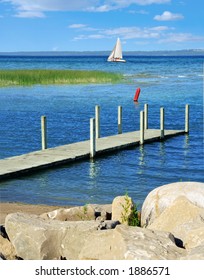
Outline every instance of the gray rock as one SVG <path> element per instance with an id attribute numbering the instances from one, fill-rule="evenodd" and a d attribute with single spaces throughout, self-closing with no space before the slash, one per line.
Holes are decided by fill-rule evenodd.
<path id="1" fill-rule="evenodd" d="M 143 227 L 149 225 L 154 222 L 154 220 L 160 216 L 164 210 L 172 204 L 177 197 L 183 196 L 189 200 L 193 204 L 201 208 L 204 208 L 204 183 L 192 182 L 177 182 L 179 183 L 174 183 L 162 186 L 155 189 L 149 193 L 144 202 L 142 207 L 141 216 L 141 226 Z"/>
<path id="2" fill-rule="evenodd" d="M 175 237 L 183 241 L 184 246 L 192 247 L 193 243 L 192 242 L 192 234 L 189 239 L 190 231 L 197 229 L 196 234 L 198 236 L 200 235 L 200 239 L 204 239 L 204 231 L 201 231 L 202 227 L 204 229 L 204 209 L 194 205 L 189 200 L 182 196 L 179 197 L 156 218 L 147 228 L 155 230 L 167 231 L 172 233 Z M 198 243 L 198 237 L 196 242 L 195 243 L 195 247 Z"/>
<path id="3" fill-rule="evenodd" d="M 35 215 L 31 215 L 20 213 L 8 214 L 5 221 L 6 231 L 15 249 L 18 256 L 27 260 L 59 259 L 64 256 L 67 259 L 77 259 L 83 245 L 85 241 L 92 232 L 98 230 L 99 223 L 95 221 L 87 221 L 65 222 L 54 220 L 45 220 Z"/>
<path id="4" fill-rule="evenodd" d="M 94 207 L 91 205 L 86 205 L 82 206 L 69 208 L 60 208 L 50 212 L 40 215 L 42 218 L 47 219 L 65 221 L 80 221 L 91 220 L 95 220 L 96 216 Z"/>
<path id="5" fill-rule="evenodd" d="M 202 227 L 198 227 L 194 229 L 189 230 L 186 234 L 185 237 L 184 244 L 185 248 L 189 250 L 190 249 L 197 247 L 204 246 L 204 225 Z M 202 221 L 203 225 L 204 223 L 204 221 Z"/>
<path id="6" fill-rule="evenodd" d="M 204 260 L 204 243 L 203 245 L 195 247 L 190 250 L 188 250 L 186 256 L 182 257 L 181 256 L 181 260 Z"/>
<path id="7" fill-rule="evenodd" d="M 11 243 L 8 239 L 1 236 L 0 237 L 0 251 L 3 257 L 1 258 L 5 257 L 7 260 L 11 260 L 15 259 L 15 255 L 16 255 L 15 249 Z"/>
<path id="8" fill-rule="evenodd" d="M 111 220 L 111 205 L 86 204 L 88 205 L 68 208 L 60 208 L 50 212 L 44 213 L 39 216 L 43 218 L 43 219 L 47 219 L 65 221 L 74 221 L 93 220 L 97 219 L 104 220 Z"/>
<path id="9" fill-rule="evenodd" d="M 98 228 L 100 230 L 114 229 L 116 226 L 120 224 L 120 222 L 118 221 L 113 221 L 108 220 L 104 221 L 101 221 Z"/>
<path id="10" fill-rule="evenodd" d="M 185 255 L 185 250 L 177 247 L 175 244 L 174 238 L 172 234 L 164 232 L 150 230 L 137 227 L 131 227 L 124 225 L 118 225 L 115 229 L 111 230 L 100 231 L 94 232 L 89 236 L 84 245 L 79 256 L 80 260 L 84 259 L 105 260 L 168 260 L 172 259 L 173 260 L 178 259 Z"/>

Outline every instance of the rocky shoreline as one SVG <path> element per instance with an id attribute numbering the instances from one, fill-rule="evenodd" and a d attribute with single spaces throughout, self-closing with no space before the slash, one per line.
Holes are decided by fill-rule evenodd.
<path id="1" fill-rule="evenodd" d="M 63 208 L 46 208 L 49 210 L 38 214 L 19 212 L 9 213 L 5 219 L 5 224 L 0 225 L 0 259 L 51 260 L 69 259 L 74 260 L 204 260 L 204 183 L 192 182 L 180 182 L 166 185 L 157 188 L 150 192 L 146 198 L 141 209 L 141 213 L 137 211 L 134 203 L 128 195 L 124 196 L 116 197 L 110 205 L 96 205 L 90 204 L 79 207 Z"/>

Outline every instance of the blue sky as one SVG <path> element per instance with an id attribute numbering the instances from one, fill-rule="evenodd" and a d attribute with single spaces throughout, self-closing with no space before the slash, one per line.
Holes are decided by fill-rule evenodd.
<path id="1" fill-rule="evenodd" d="M 104 51 L 112 49 L 118 36 L 121 39 L 124 51 L 180 50 L 181 49 L 204 49 L 204 7 L 203 0 L 105 0 L 0 0 L 0 52 L 29 51 Z"/>

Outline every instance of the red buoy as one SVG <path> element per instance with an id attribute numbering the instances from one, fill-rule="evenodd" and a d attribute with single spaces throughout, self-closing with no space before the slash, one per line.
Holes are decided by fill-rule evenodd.
<path id="1" fill-rule="evenodd" d="M 135 93 L 134 100 L 134 102 L 138 102 L 139 97 L 141 89 L 139 88 L 138 87 Z"/>

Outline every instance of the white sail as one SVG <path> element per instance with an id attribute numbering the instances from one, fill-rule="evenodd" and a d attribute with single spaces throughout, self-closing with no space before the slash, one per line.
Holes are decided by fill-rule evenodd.
<path id="1" fill-rule="evenodd" d="M 122 48 L 121 43 L 119 38 L 118 38 L 115 46 L 115 50 L 114 57 L 117 58 L 122 59 Z"/>
<path id="2" fill-rule="evenodd" d="M 125 60 L 123 60 L 122 52 L 122 48 L 121 43 L 119 38 L 118 38 L 116 43 L 112 51 L 107 60 L 107 61 L 111 62 L 109 61 L 114 62 L 125 62 Z"/>
<path id="3" fill-rule="evenodd" d="M 107 60 L 110 61 L 112 61 L 114 59 L 115 47 L 114 48 L 109 56 Z"/>

